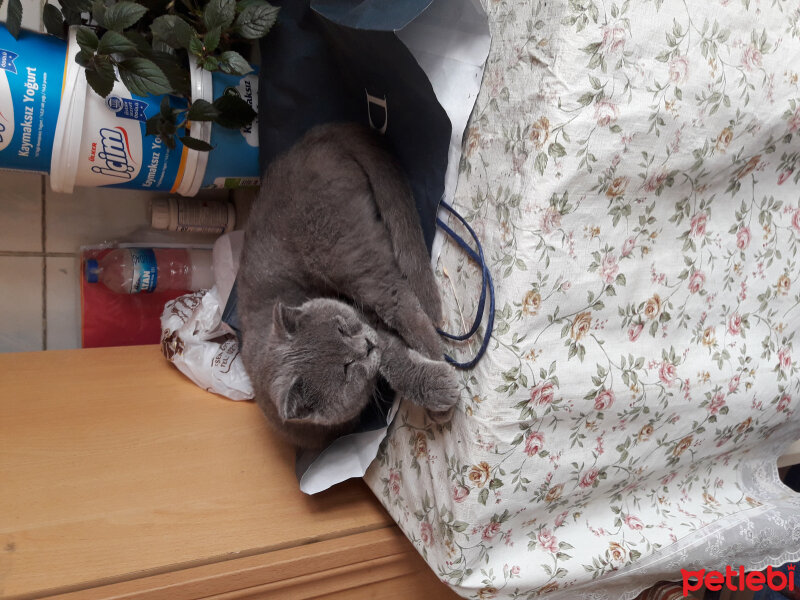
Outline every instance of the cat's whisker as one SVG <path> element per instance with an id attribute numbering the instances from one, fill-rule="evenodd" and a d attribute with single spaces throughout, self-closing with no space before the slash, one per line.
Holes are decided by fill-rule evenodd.
<path id="1" fill-rule="evenodd" d="M 452 280 L 446 267 L 442 265 L 442 271 L 450 286 L 453 293 L 453 295 L 462 323 L 463 331 L 467 332 L 467 328 L 462 309 L 458 300 L 458 294 L 457 294 Z"/>
<path id="2" fill-rule="evenodd" d="M 380 411 L 381 405 L 384 400 L 381 390 L 376 387 L 375 391 L 371 397 L 372 401 L 376 404 L 376 406 Z"/>

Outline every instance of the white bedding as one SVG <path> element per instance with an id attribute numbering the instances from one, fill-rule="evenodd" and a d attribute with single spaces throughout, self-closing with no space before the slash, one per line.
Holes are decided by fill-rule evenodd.
<path id="1" fill-rule="evenodd" d="M 405 402 L 365 480 L 440 578 L 465 597 L 480 598 L 630 598 L 659 579 L 679 579 L 681 568 L 760 568 L 800 558 L 800 497 L 778 482 L 774 464 L 782 449 L 800 436 L 800 270 L 797 253 L 800 248 L 800 5 L 780 0 L 646 1 L 555 0 L 509 2 L 488 0 L 493 42 L 479 98 L 467 131 L 455 205 L 481 236 L 497 289 L 497 320 L 489 352 L 474 371 L 462 373 L 463 395 L 452 422 L 442 429 Z M 446 241 L 437 267 L 450 332 L 470 321 L 479 295 L 480 273 L 456 246 Z M 477 340 L 452 352 L 469 356 L 480 345 Z"/>

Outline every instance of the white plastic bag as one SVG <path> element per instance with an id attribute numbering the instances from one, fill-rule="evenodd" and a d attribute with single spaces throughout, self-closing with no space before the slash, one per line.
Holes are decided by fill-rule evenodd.
<path id="1" fill-rule="evenodd" d="M 161 319 L 161 344 L 164 355 L 184 374 L 200 387 L 233 400 L 252 399 L 254 395 L 252 385 L 243 365 L 236 336 L 226 328 L 220 319 L 238 268 L 238 262 L 242 244 L 243 232 L 235 232 L 220 238 L 214 246 L 213 259 L 216 285 L 209 289 L 188 294 L 166 303 Z"/>

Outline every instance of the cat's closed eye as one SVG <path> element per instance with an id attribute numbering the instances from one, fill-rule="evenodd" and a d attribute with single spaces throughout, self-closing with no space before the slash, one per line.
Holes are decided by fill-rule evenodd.
<path id="1" fill-rule="evenodd" d="M 336 320 L 337 322 L 337 329 L 340 334 L 345 337 L 350 337 L 351 335 L 348 330 L 347 325 L 344 319 L 338 316 Z"/>

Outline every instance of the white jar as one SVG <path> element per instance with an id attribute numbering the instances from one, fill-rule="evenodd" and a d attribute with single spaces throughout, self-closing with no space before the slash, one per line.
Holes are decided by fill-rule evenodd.
<path id="1" fill-rule="evenodd" d="M 167 199 L 152 199 L 151 204 L 151 225 L 153 229 L 185 232 L 223 234 L 234 229 L 236 221 L 236 212 L 234 204 L 223 200 L 208 200 L 196 198 L 171 198 Z"/>

